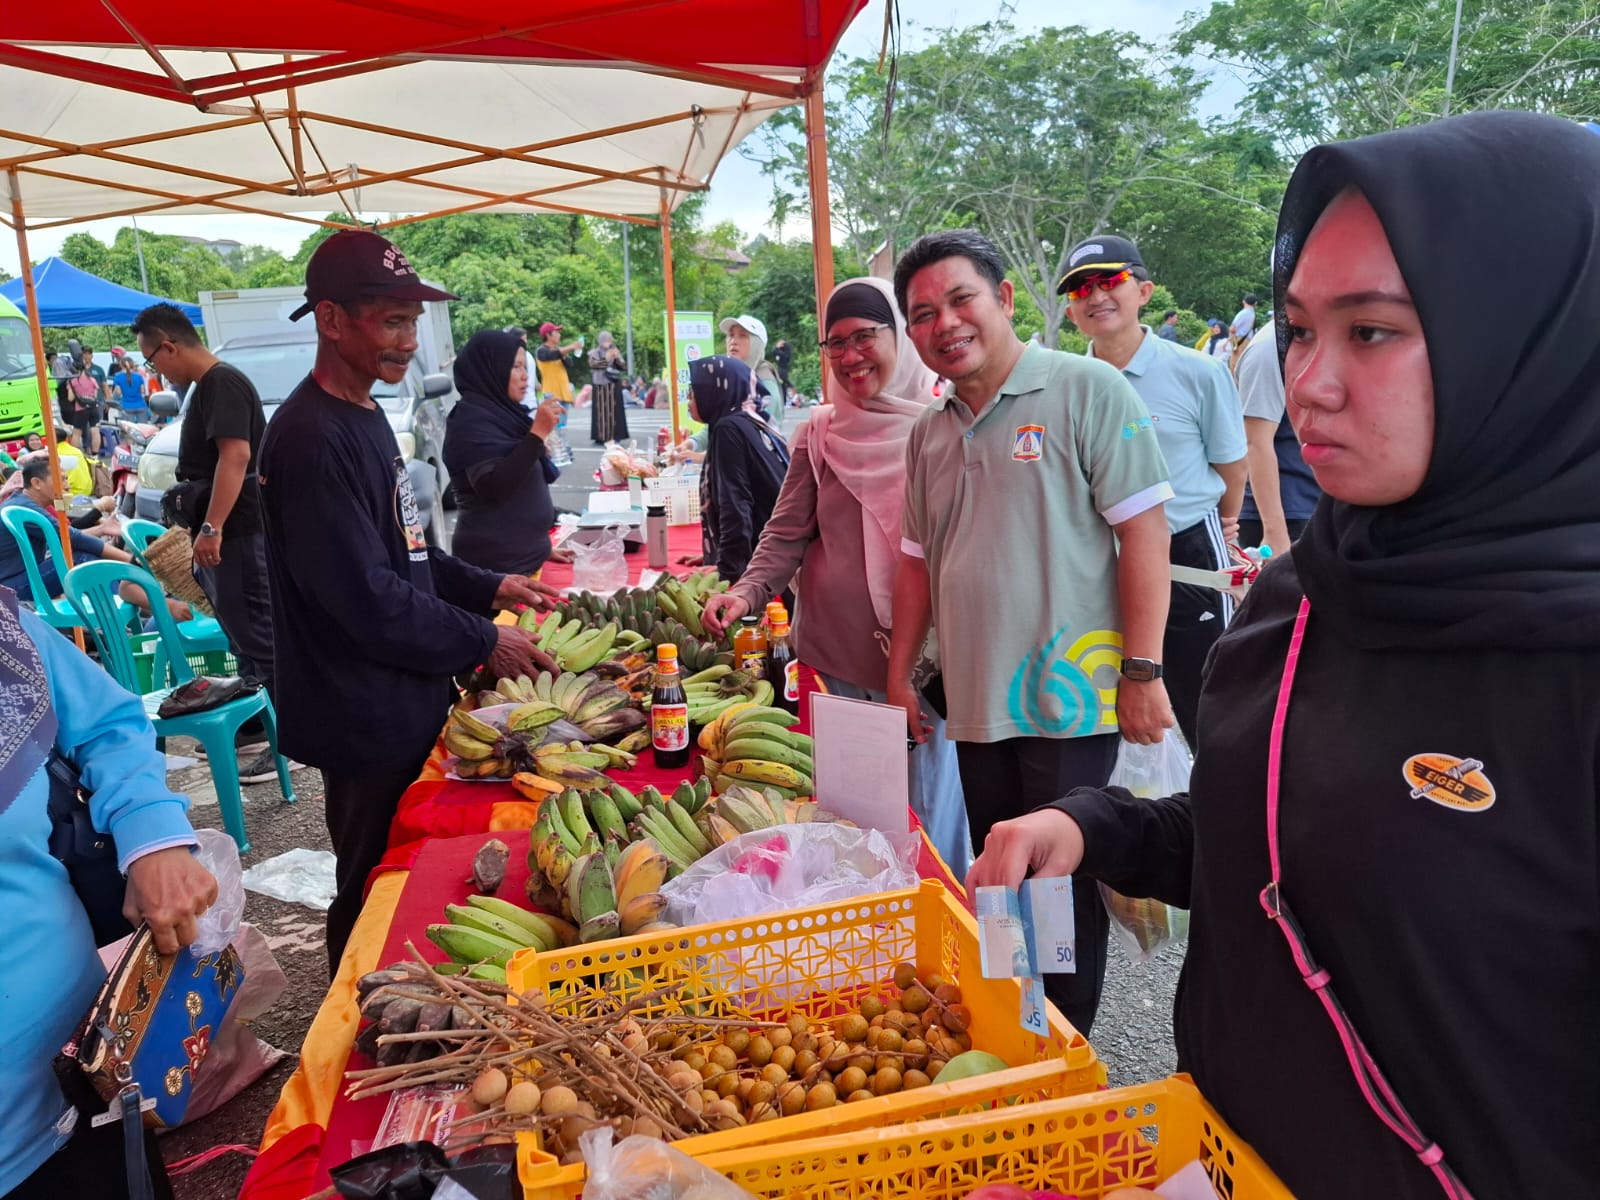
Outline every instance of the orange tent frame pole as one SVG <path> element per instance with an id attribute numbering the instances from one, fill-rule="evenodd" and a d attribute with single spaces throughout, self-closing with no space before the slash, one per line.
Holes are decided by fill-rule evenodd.
<path id="1" fill-rule="evenodd" d="M 678 444 L 681 438 L 676 358 L 675 293 L 671 236 L 671 212 L 668 192 L 664 186 L 661 191 L 659 227 L 662 241 L 662 255 L 666 316 L 666 342 L 667 366 L 673 445 Z"/>
<path id="2" fill-rule="evenodd" d="M 53 501 L 66 568 L 69 572 L 73 566 L 64 477 L 55 435 L 55 415 L 52 411 L 40 312 L 28 249 L 23 205 L 17 169 L 10 167 L 7 171 L 14 228 L 35 361 L 44 439 L 51 469 Z M 74 628 L 74 639 L 80 650 L 84 648 L 83 630 Z"/>
<path id="3" fill-rule="evenodd" d="M 827 337 L 824 321 L 826 304 L 834 286 L 834 268 L 831 229 L 823 76 L 820 71 L 805 99 L 805 131 L 817 307 L 818 340 Z M 824 362 L 819 377 L 820 399 L 826 401 L 829 373 Z"/>

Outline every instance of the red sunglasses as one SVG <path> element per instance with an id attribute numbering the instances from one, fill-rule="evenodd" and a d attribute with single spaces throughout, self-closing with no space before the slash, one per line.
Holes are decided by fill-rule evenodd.
<path id="1" fill-rule="evenodd" d="M 1097 287 L 1102 291 L 1109 292 L 1134 277 L 1132 270 L 1125 268 L 1113 274 L 1104 274 L 1087 276 L 1078 285 L 1067 288 L 1066 295 L 1076 299 L 1087 299 Z"/>

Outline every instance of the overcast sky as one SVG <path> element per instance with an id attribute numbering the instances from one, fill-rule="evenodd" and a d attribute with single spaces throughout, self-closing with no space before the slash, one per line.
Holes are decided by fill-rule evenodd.
<path id="1" fill-rule="evenodd" d="M 1038 29 L 1050 25 L 1082 24 L 1093 29 L 1115 28 L 1127 30 L 1156 43 L 1170 36 L 1186 11 L 1205 7 L 1205 0 L 1012 0 L 1011 20 L 1019 29 Z M 732 219 L 749 237 L 764 229 L 768 221 L 768 185 L 756 166 L 733 152 L 723 161 L 714 178 L 707 210 L 708 224 Z M 154 232 L 175 233 L 261 244 L 292 254 L 305 238 L 303 226 L 267 217 L 217 215 L 142 219 L 139 226 Z M 927 41 L 917 27 L 949 27 L 991 20 L 1002 14 L 1000 0 L 901 0 L 900 11 L 907 26 L 906 45 L 913 49 Z M 885 0 L 872 0 L 841 42 L 840 54 L 851 56 L 876 56 L 881 43 Z M 85 229 L 108 243 L 127 221 L 125 217 L 29 233 L 30 256 L 37 260 L 57 253 L 66 235 Z M 15 276 L 19 270 L 14 238 L 0 235 L 0 266 Z M 1240 89 L 1223 79 L 1213 87 L 1212 103 Z M 803 233 L 803 227 L 790 223 L 786 237 Z"/>

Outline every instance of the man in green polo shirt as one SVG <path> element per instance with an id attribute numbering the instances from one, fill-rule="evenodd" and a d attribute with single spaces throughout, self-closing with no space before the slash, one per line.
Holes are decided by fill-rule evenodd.
<path id="1" fill-rule="evenodd" d="M 914 424 L 907 444 L 907 490 L 894 599 L 888 699 L 905 708 L 913 737 L 923 737 L 923 720 L 911 676 L 930 623 L 938 630 L 950 736 L 955 741 L 974 843 L 981 848 L 990 828 L 1064 795 L 1076 786 L 1104 786 L 1115 762 L 1118 740 L 1157 743 L 1174 721 L 1160 673 L 1169 590 L 1169 536 L 1163 505 L 1173 494 L 1149 413 L 1123 375 L 1107 364 L 1022 343 L 1012 328 L 1013 292 L 994 244 L 977 232 L 960 230 L 926 235 L 897 264 L 894 287 L 922 362 L 950 383 Z M 1106 917 L 1092 881 L 1074 882 L 1078 973 L 1046 976 L 1048 994 L 1081 1031 L 1091 1027 L 1103 979 Z"/>

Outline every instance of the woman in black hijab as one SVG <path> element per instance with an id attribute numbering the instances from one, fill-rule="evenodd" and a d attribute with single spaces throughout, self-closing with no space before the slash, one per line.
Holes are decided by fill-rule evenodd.
<path id="1" fill-rule="evenodd" d="M 1276 241 L 1275 318 L 1290 419 L 1326 497 L 1290 554 L 1272 560 L 1216 649 L 1202 697 L 1191 795 L 1143 802 L 1115 789 L 1080 792 L 993 831 L 968 884 L 1016 883 L 1023 874 L 1085 873 L 1126 893 L 1193 907 L 1192 937 L 1175 1011 L 1180 1066 L 1299 1198 L 1594 1196 L 1600 1021 L 1600 412 L 1600 139 L 1576 125 L 1530 114 L 1483 113 L 1315 149 L 1298 165 L 1285 198 Z M 1484 303 L 1494 305 L 1496 338 L 1479 333 Z"/>
<path id="2" fill-rule="evenodd" d="M 545 442 L 562 416 L 560 402 L 549 398 L 531 418 L 522 402 L 529 385 L 527 350 L 521 338 L 509 332 L 487 330 L 474 334 L 453 363 L 460 399 L 449 414 L 443 452 L 459 507 L 453 554 L 474 565 L 504 573 L 535 574 L 550 556 L 549 532 L 555 514 L 548 486 L 559 473 L 546 455 Z"/>
<path id="3" fill-rule="evenodd" d="M 708 426 L 708 446 L 701 477 L 701 509 L 705 565 L 716 567 L 722 578 L 735 581 L 742 576 L 777 500 L 789 463 L 789 452 L 780 435 L 745 405 L 754 397 L 752 374 L 742 361 L 723 354 L 696 359 L 690 366 L 690 415 Z"/>

